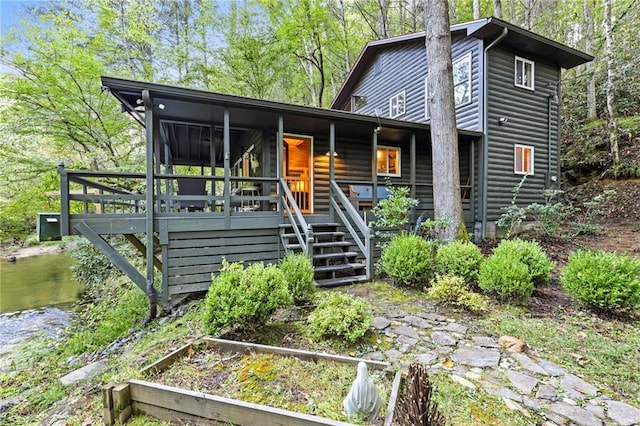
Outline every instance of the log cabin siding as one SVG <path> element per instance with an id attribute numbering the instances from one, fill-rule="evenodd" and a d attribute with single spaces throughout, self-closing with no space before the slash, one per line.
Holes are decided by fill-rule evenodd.
<path id="1" fill-rule="evenodd" d="M 549 102 L 549 97 L 554 95 L 560 76 L 559 67 L 544 62 L 538 58 L 524 58 L 535 61 L 534 82 L 534 91 L 514 86 L 514 64 L 516 53 L 505 49 L 497 48 L 490 51 L 488 67 L 488 120 L 487 139 L 488 143 L 487 192 L 487 220 L 496 221 L 503 213 L 503 208 L 512 202 L 512 189 L 521 182 L 522 176 L 514 173 L 514 144 L 534 146 L 534 176 L 528 176 L 517 197 L 518 204 L 523 205 L 543 201 L 543 190 L 548 187 L 552 175 L 558 177 L 559 170 L 558 159 L 558 106 L 553 101 Z M 549 124 L 551 127 L 551 157 L 548 151 Z M 501 117 L 509 120 L 503 125 L 498 124 Z M 549 161 L 551 161 L 551 177 L 548 172 Z M 551 106 L 551 122 L 549 123 L 549 106 Z"/>

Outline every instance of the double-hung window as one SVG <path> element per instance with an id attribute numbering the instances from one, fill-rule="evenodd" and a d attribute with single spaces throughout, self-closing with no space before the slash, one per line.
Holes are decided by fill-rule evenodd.
<path id="1" fill-rule="evenodd" d="M 471 102 L 471 51 L 453 62 L 453 81 L 454 87 L 455 107 L 463 106 Z"/>
<path id="2" fill-rule="evenodd" d="M 532 146 L 514 144 L 514 173 L 521 175 L 534 175 L 534 147 Z"/>
<path id="3" fill-rule="evenodd" d="M 516 56 L 515 57 L 515 61 L 514 82 L 515 86 L 531 90 L 534 90 L 535 70 L 535 62 Z"/>
<path id="4" fill-rule="evenodd" d="M 393 96 L 389 100 L 389 114 L 390 118 L 395 118 L 400 116 L 405 113 L 405 91 L 402 91 Z"/>
<path id="5" fill-rule="evenodd" d="M 400 162 L 400 156 L 401 152 L 400 148 L 383 146 L 378 146 L 376 156 L 377 170 L 377 174 L 381 176 L 389 176 L 398 177 L 401 175 Z"/>

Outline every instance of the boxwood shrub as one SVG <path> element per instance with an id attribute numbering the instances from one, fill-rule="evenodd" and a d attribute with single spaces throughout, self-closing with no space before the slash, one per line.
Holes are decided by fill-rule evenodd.
<path id="1" fill-rule="evenodd" d="M 312 302 L 316 293 L 316 287 L 314 283 L 314 269 L 311 261 L 303 253 L 293 253 L 286 256 L 280 264 L 280 268 L 286 281 L 294 303 L 298 305 Z"/>
<path id="2" fill-rule="evenodd" d="M 453 275 L 438 275 L 431 283 L 431 285 L 427 292 L 427 297 L 443 304 L 450 305 L 463 308 L 472 312 L 480 312 L 486 310 L 487 306 L 487 302 L 483 296 L 470 290 L 466 284 L 464 278 Z"/>
<path id="3" fill-rule="evenodd" d="M 383 250 L 381 261 L 383 271 L 392 279 L 393 283 L 399 286 L 414 287 L 424 287 L 429 280 L 433 278 L 435 269 L 435 259 L 437 247 L 437 241 L 428 241 L 419 236 L 411 234 L 400 234 L 393 237 Z"/>
<path id="4" fill-rule="evenodd" d="M 511 255 L 505 252 L 494 253 L 483 262 L 480 269 L 478 286 L 484 291 L 495 296 L 499 299 L 505 300 L 524 301 L 532 295 L 534 288 L 533 282 L 527 265 L 521 261 L 518 255 Z"/>
<path id="5" fill-rule="evenodd" d="M 438 273 L 442 275 L 455 275 L 460 277 L 467 283 L 477 281 L 480 267 L 483 257 L 479 248 L 474 244 L 468 241 L 463 241 L 455 240 L 439 247 L 437 251 L 436 259 L 437 269 Z"/>
<path id="6" fill-rule="evenodd" d="M 343 338 L 350 342 L 354 342 L 368 331 L 373 321 L 372 307 L 366 300 L 346 294 L 336 292 L 328 295 L 319 303 L 317 308 L 309 315 L 308 320 L 309 325 L 308 330 L 311 336 L 317 338 L 328 336 Z"/>
<path id="7" fill-rule="evenodd" d="M 601 251 L 580 250 L 570 254 L 566 265 L 561 272 L 561 283 L 565 290 L 583 304 L 597 310 L 610 311 L 621 308 L 633 308 L 640 305 L 640 261 L 627 256 Z"/>
<path id="8" fill-rule="evenodd" d="M 261 263 L 254 263 L 245 269 L 241 263 L 227 263 L 223 260 L 223 265 L 218 276 L 214 279 L 205 299 L 204 304 L 203 322 L 208 333 L 217 335 L 223 327 L 235 325 L 255 327 L 264 324 L 275 310 L 281 307 L 290 305 L 292 301 L 285 279 L 281 271 L 274 265 L 265 266 Z"/>
<path id="9" fill-rule="evenodd" d="M 528 267 L 529 274 L 535 287 L 550 283 L 550 274 L 553 269 L 553 264 L 548 257 L 541 246 L 536 241 L 527 241 L 519 239 L 513 239 L 511 240 L 503 240 L 493 251 L 494 255 L 517 258 Z"/>

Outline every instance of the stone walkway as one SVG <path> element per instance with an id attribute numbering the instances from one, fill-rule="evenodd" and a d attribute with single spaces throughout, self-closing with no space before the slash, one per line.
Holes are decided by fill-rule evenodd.
<path id="1" fill-rule="evenodd" d="M 501 398 L 509 409 L 520 411 L 535 423 L 530 410 L 545 414 L 544 426 L 563 425 L 591 426 L 596 425 L 640 425 L 640 409 L 625 403 L 613 400 L 600 392 L 598 388 L 586 382 L 563 367 L 552 362 L 522 353 L 510 353 L 499 345 L 496 338 L 469 334 L 468 327 L 454 320 L 435 313 L 421 313 L 410 315 L 404 313 L 388 314 L 378 312 L 379 316 L 375 318 L 374 328 L 394 342 L 394 348 L 383 352 L 369 353 L 370 358 L 407 366 L 415 360 L 429 366 L 430 372 L 445 372 L 456 382 L 471 389 L 486 392 Z M 387 312 L 397 311 L 398 306 L 388 306 Z M 385 307 L 378 305 L 376 311 Z"/>

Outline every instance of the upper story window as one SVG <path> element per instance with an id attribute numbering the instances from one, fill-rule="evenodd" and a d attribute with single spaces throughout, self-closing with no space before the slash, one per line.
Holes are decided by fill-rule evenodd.
<path id="1" fill-rule="evenodd" d="M 455 106 L 458 107 L 467 104 L 471 102 L 471 51 L 453 62 L 453 78 L 455 102 Z"/>
<path id="2" fill-rule="evenodd" d="M 514 147 L 514 173 L 521 175 L 534 175 L 534 146 L 529 146 L 516 144 Z"/>
<path id="3" fill-rule="evenodd" d="M 356 112 L 360 109 L 366 105 L 366 99 L 364 96 L 354 95 L 351 98 L 351 110 L 352 112 Z"/>
<path id="4" fill-rule="evenodd" d="M 390 118 L 395 118 L 400 116 L 405 113 L 405 90 L 393 96 L 389 99 L 389 114 Z"/>
<path id="5" fill-rule="evenodd" d="M 377 174 L 383 176 L 391 176 L 398 177 L 401 175 L 400 168 L 400 156 L 401 152 L 400 148 L 383 146 L 378 146 L 376 156 L 377 170 Z"/>
<path id="6" fill-rule="evenodd" d="M 525 89 L 534 90 L 535 68 L 534 62 L 517 56 L 515 58 L 515 62 L 514 83 L 516 87 L 527 88 Z"/>

